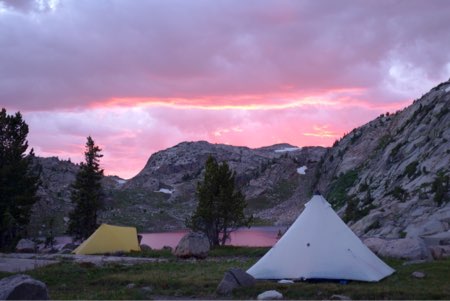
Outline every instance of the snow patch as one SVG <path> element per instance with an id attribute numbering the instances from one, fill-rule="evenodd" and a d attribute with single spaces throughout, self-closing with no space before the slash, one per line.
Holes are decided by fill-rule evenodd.
<path id="1" fill-rule="evenodd" d="M 164 188 L 162 188 L 157 191 L 155 192 L 159 192 L 167 194 L 171 194 L 175 191 L 173 190 L 168 189 Z"/>
<path id="2" fill-rule="evenodd" d="M 445 92 L 450 92 L 450 86 L 448 86 L 445 90 Z"/>
<path id="3" fill-rule="evenodd" d="M 121 185 L 127 182 L 126 180 L 122 179 L 116 179 L 116 182 Z"/>
<path id="4" fill-rule="evenodd" d="M 306 174 L 307 166 L 303 166 L 298 168 L 297 169 L 297 173 L 300 174 L 304 175 Z"/>
<path id="5" fill-rule="evenodd" d="M 276 153 L 289 152 L 301 150 L 301 148 L 297 147 L 285 147 L 287 148 L 279 149 L 275 150 Z"/>

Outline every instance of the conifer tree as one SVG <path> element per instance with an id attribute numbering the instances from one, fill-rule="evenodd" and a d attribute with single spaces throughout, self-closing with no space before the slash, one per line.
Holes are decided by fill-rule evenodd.
<path id="1" fill-rule="evenodd" d="M 80 163 L 80 168 L 76 176 L 75 182 L 72 185 L 71 201 L 74 205 L 74 209 L 69 216 L 70 220 L 68 229 L 68 233 L 73 235 L 77 239 L 85 239 L 91 235 L 98 227 L 97 220 L 97 215 L 100 208 L 101 208 L 103 195 L 101 181 L 103 174 L 103 169 L 100 169 L 99 161 L 102 156 L 100 147 L 95 145 L 93 140 L 89 135 L 85 148 L 85 162 Z"/>
<path id="2" fill-rule="evenodd" d="M 38 175 L 32 173 L 31 168 L 32 158 L 34 155 L 32 149 L 27 157 L 25 153 L 28 147 L 27 137 L 29 130 L 28 126 L 22 118 L 22 116 L 19 111 L 14 115 L 7 115 L 6 109 L 3 108 L 0 113 L 0 249 L 7 249 L 13 247 L 19 238 L 26 235 L 26 226 L 28 225 L 32 206 L 37 200 L 36 192 L 38 187 L 39 179 Z"/>
<path id="3" fill-rule="evenodd" d="M 198 205 L 195 212 L 187 222 L 186 225 L 194 231 L 199 231 L 205 233 L 209 240 L 211 246 L 224 245 L 229 238 L 231 232 L 242 226 L 249 226 L 253 217 L 245 217 L 244 210 L 247 205 L 245 198 L 241 192 L 235 188 L 235 172 L 231 171 L 227 163 L 225 162 L 218 164 L 215 158 L 211 156 L 206 161 L 204 177 L 203 181 L 198 183 L 197 190 Z"/>

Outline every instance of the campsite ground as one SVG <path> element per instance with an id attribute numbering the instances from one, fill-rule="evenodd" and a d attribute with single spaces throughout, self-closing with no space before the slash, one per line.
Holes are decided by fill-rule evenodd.
<path id="1" fill-rule="evenodd" d="M 247 269 L 268 249 L 264 248 L 249 248 L 227 247 L 213 250 L 207 260 L 179 260 L 172 256 L 168 250 L 133 253 L 132 256 L 159 258 L 163 258 L 168 260 L 132 265 L 111 262 L 100 266 L 88 262 L 80 263 L 65 259 L 57 264 L 41 267 L 26 273 L 46 283 L 52 299 L 225 299 L 215 294 L 215 290 L 225 271 L 233 267 Z M 266 290 L 276 289 L 283 294 L 286 299 L 327 299 L 336 294 L 345 295 L 355 299 L 450 299 L 449 277 L 450 273 L 450 259 L 409 265 L 403 265 L 402 261 L 385 259 L 396 270 L 395 274 L 377 283 L 350 282 L 346 285 L 332 282 L 312 283 L 299 282 L 291 285 L 280 284 L 269 281 L 259 281 L 255 287 L 237 290 L 228 298 L 239 299 L 255 299 L 258 294 Z M 426 276 L 421 279 L 410 276 L 415 271 L 424 272 Z M 0 278 L 13 273 L 0 272 Z"/>

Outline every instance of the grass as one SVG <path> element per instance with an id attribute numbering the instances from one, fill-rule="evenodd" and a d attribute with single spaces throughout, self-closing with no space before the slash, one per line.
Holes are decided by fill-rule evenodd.
<path id="1" fill-rule="evenodd" d="M 96 267 L 90 264 L 81 264 L 66 262 L 37 269 L 28 273 L 33 277 L 47 283 L 51 299 L 213 299 L 224 299 L 215 294 L 215 290 L 225 271 L 233 267 L 248 269 L 268 248 L 255 248 L 227 247 L 213 250 L 208 260 L 179 260 L 172 257 L 166 262 L 144 264 L 132 266 L 121 266 L 112 264 L 104 267 Z M 385 261 L 397 271 L 393 275 L 377 283 L 350 282 L 345 285 L 332 282 L 313 283 L 297 282 L 292 285 L 283 285 L 270 281 L 258 281 L 254 287 L 235 290 L 232 296 L 227 297 L 233 299 L 255 299 L 258 294 L 266 290 L 276 289 L 282 293 L 286 299 L 328 299 L 334 294 L 342 294 L 357 299 L 450 299 L 450 287 L 447 282 L 450 274 L 450 259 L 404 266 L 400 260 Z M 410 276 L 413 271 L 420 271 L 426 274 L 425 278 L 417 279 Z M 135 288 L 126 288 L 129 283 L 135 283 Z M 11 273 L 0 273 L 0 277 L 7 276 Z"/>

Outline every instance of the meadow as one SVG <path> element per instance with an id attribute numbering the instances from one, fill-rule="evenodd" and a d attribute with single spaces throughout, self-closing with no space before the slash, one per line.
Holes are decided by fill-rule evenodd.
<path id="1" fill-rule="evenodd" d="M 215 291 L 225 272 L 232 267 L 247 269 L 266 252 L 269 248 L 221 247 L 211 251 L 206 260 L 183 260 L 175 258 L 168 250 L 137 252 L 127 256 L 154 257 L 165 259 L 165 261 L 131 266 L 112 264 L 100 267 L 90 264 L 82 264 L 66 261 L 27 272 L 31 276 L 46 283 L 51 299 L 217 299 L 256 299 L 257 295 L 263 291 L 275 289 L 282 293 L 285 299 L 328 299 L 334 294 L 345 295 L 353 299 L 450 299 L 450 259 L 430 262 L 406 265 L 401 260 L 383 259 L 397 271 L 391 276 L 377 283 L 368 283 L 351 281 L 346 284 L 335 282 L 322 282 L 318 283 L 298 282 L 288 285 L 270 281 L 258 281 L 255 287 L 236 289 L 231 296 L 217 296 Z M 415 271 L 422 271 L 426 276 L 420 279 L 410 276 Z M 1 278 L 12 274 L 10 273 L 0 273 Z"/>

